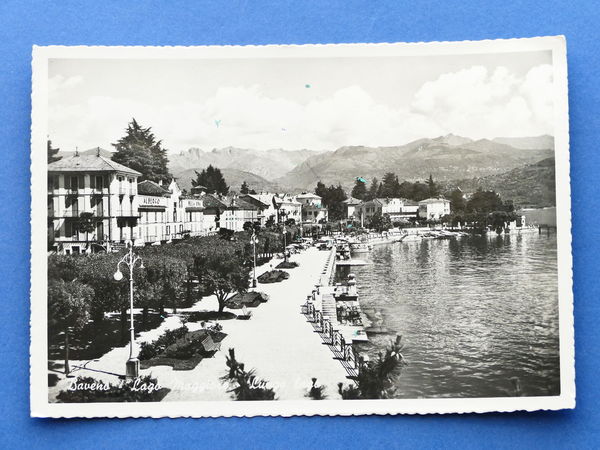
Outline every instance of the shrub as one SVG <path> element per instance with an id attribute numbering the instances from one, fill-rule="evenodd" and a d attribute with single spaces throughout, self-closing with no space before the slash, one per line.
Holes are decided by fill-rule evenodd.
<path id="1" fill-rule="evenodd" d="M 290 269 L 298 267 L 300 265 L 296 262 L 288 261 L 284 261 L 282 262 L 275 267 L 278 269 Z"/>
<path id="2" fill-rule="evenodd" d="M 179 328 L 171 330 L 167 330 L 156 340 L 150 343 L 146 342 L 142 343 L 138 357 L 141 360 L 147 360 L 157 356 L 165 351 L 167 347 L 173 344 L 188 333 L 188 329 L 185 325 Z"/>
<path id="3" fill-rule="evenodd" d="M 222 382 L 227 383 L 232 387 L 228 392 L 233 393 L 236 400 L 275 400 L 275 394 L 273 389 L 267 387 L 267 381 L 257 378 L 254 369 L 246 371 L 243 363 L 239 363 L 235 358 L 234 349 L 229 348 L 229 356 L 226 357 L 226 364 L 228 368 L 228 373 L 221 378 Z"/>
<path id="4" fill-rule="evenodd" d="M 395 341 L 391 342 L 384 354 L 379 353 L 377 359 L 368 362 L 361 365 L 358 376 L 356 380 L 357 386 L 352 386 L 344 387 L 342 383 L 338 383 L 338 391 L 343 399 L 379 399 L 392 398 L 394 391 L 394 383 L 395 379 L 400 373 L 402 368 L 405 364 L 401 351 L 403 347 L 401 343 L 401 336 L 397 336 Z"/>
<path id="5" fill-rule="evenodd" d="M 275 270 L 266 272 L 257 277 L 258 282 L 263 283 L 273 283 L 282 281 L 289 278 L 289 273 L 281 270 Z"/>
<path id="6" fill-rule="evenodd" d="M 317 378 L 312 377 L 314 378 L 310 379 L 312 380 L 312 385 L 308 392 L 307 391 L 306 397 L 310 398 L 314 400 L 322 400 L 326 398 L 327 397 L 325 393 L 325 386 L 323 385 L 316 385 Z"/>

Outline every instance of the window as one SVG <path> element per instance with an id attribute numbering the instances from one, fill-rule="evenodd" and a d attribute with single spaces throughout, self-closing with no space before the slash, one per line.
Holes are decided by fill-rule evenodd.
<path id="1" fill-rule="evenodd" d="M 76 176 L 71 176 L 70 179 L 70 189 L 75 191 L 78 190 L 79 184 L 79 178 Z"/>
<path id="2" fill-rule="evenodd" d="M 77 235 L 77 231 L 75 226 L 74 225 L 71 221 L 66 221 L 65 224 L 65 237 L 74 237 Z"/>
<path id="3" fill-rule="evenodd" d="M 166 226 L 166 234 L 169 235 L 170 233 L 170 226 Z"/>
<path id="4" fill-rule="evenodd" d="M 95 176 L 95 188 L 99 190 L 102 190 L 104 186 L 104 180 L 103 176 Z"/>

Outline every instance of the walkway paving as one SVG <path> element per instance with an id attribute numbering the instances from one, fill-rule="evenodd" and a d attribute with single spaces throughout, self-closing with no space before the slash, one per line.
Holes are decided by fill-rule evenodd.
<path id="1" fill-rule="evenodd" d="M 302 399 L 310 386 L 312 377 L 316 377 L 319 384 L 325 385 L 328 398 L 337 400 L 337 382 L 347 383 L 346 372 L 340 363 L 334 360 L 330 351 L 301 312 L 301 306 L 321 274 L 329 253 L 311 247 L 303 252 L 292 256 L 291 260 L 299 263 L 299 267 L 288 270 L 291 278 L 279 283 L 258 285 L 258 290 L 269 295 L 270 300 L 256 308 L 249 308 L 253 315 L 249 321 L 235 320 L 219 321 L 228 335 L 221 344 L 221 351 L 216 353 L 214 357 L 202 360 L 196 368 L 190 371 L 176 371 L 164 365 L 141 371 L 141 375 L 151 374 L 159 380 L 160 384 L 171 389 L 164 401 L 230 400 L 231 396 L 219 378 L 226 373 L 225 357 L 229 348 L 234 348 L 238 361 L 243 362 L 247 369 L 255 368 L 257 376 L 268 382 L 268 386 L 274 388 L 277 398 L 281 400 Z M 129 351 L 127 346 L 114 349 L 95 361 L 72 361 L 72 367 L 83 365 L 90 370 L 75 370 L 73 376 L 90 376 L 108 382 L 117 382 L 116 374 L 122 374 Z M 178 315 L 169 316 L 157 329 L 141 333 L 135 344 L 154 340 L 166 330 L 182 326 Z M 191 308 L 179 311 L 217 310 L 218 304 L 215 297 L 205 297 Z M 63 379 L 49 393 L 50 399 L 67 387 L 68 381 Z M 200 328 L 200 323 L 188 323 L 188 329 L 193 330 Z M 257 275 L 269 269 L 269 263 L 257 269 Z M 274 267 L 281 261 L 276 259 L 272 263 Z"/>

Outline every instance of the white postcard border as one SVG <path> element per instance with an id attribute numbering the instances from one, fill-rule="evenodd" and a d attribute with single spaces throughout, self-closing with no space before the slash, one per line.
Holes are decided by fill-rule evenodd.
<path id="1" fill-rule="evenodd" d="M 566 42 L 563 36 L 500 40 L 415 43 L 277 45 L 255 46 L 147 47 L 62 46 L 34 47 L 32 66 L 31 209 L 31 293 L 30 404 L 32 417 L 219 417 L 345 415 L 358 415 L 471 413 L 552 410 L 575 408 L 574 326 L 573 313 L 569 147 Z M 554 73 L 556 189 L 560 354 L 560 395 L 551 397 L 359 400 L 220 402 L 102 403 L 62 404 L 48 402 L 47 369 L 47 266 L 45 234 L 47 185 L 46 180 L 46 158 L 48 79 L 48 60 L 54 58 L 118 58 L 131 59 L 240 58 L 390 56 L 470 54 L 490 52 L 520 52 L 537 50 L 552 50 Z"/>

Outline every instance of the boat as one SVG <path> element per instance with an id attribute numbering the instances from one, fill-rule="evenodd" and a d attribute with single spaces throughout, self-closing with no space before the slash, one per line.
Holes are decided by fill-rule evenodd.
<path id="1" fill-rule="evenodd" d="M 350 243 L 350 249 L 352 253 L 367 253 L 372 249 L 372 245 L 366 242 L 354 242 Z"/>
<path id="2" fill-rule="evenodd" d="M 395 331 L 383 326 L 372 326 L 365 329 L 367 335 L 388 335 L 395 334 Z"/>

